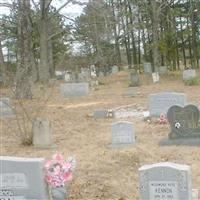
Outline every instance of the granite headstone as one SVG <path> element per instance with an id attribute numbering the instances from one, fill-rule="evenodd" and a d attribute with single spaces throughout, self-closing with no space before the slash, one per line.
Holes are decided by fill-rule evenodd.
<path id="1" fill-rule="evenodd" d="M 16 200 L 14 199 L 21 200 L 45 200 L 49 199 L 48 196 L 47 187 L 44 181 L 43 167 L 44 163 L 44 159 L 42 158 L 24 158 L 16 157 L 0 156 L 0 199 L 5 200 Z"/>
<path id="2" fill-rule="evenodd" d="M 150 94 L 149 97 L 149 106 L 150 116 L 155 116 L 157 117 L 161 115 L 159 114 L 167 114 L 168 109 L 172 106 L 174 105 L 178 105 L 183 106 L 186 104 L 186 96 L 184 93 L 168 92 L 162 92 L 160 93 Z"/>
<path id="3" fill-rule="evenodd" d="M 151 74 L 152 72 L 152 68 L 151 63 L 144 63 L 144 73 Z"/>
<path id="4" fill-rule="evenodd" d="M 186 81 L 192 78 L 194 78 L 198 75 L 196 75 L 196 71 L 193 69 L 187 69 L 189 70 L 184 70 L 183 73 L 183 80 Z"/>
<path id="5" fill-rule="evenodd" d="M 89 91 L 89 84 L 87 83 L 64 83 L 60 85 L 60 92 L 63 97 L 69 97 L 84 96 L 88 95 Z"/>
<path id="6" fill-rule="evenodd" d="M 0 98 L 0 117 L 7 117 L 13 115 L 13 110 L 11 106 L 10 99 L 8 98 Z"/>
<path id="7" fill-rule="evenodd" d="M 186 165 L 181 165 L 173 163 L 165 162 L 163 163 L 158 163 L 150 165 L 145 165 L 140 168 L 139 170 L 140 188 L 139 186 L 140 192 L 140 200 L 192 200 L 192 195 L 191 176 L 190 167 Z"/>
<path id="8" fill-rule="evenodd" d="M 119 121 L 121 122 L 116 122 L 112 124 L 112 144 L 109 146 L 115 148 L 125 147 L 134 146 L 135 142 L 135 136 L 134 127 L 132 123 L 131 122 L 123 121 Z"/>

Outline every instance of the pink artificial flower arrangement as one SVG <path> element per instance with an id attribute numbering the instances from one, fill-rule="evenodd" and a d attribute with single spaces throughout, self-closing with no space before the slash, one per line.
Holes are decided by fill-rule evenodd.
<path id="1" fill-rule="evenodd" d="M 161 124 L 167 124 L 167 122 L 168 122 L 166 117 L 165 114 L 161 113 L 163 114 L 160 114 L 160 118 L 158 119 L 158 123 Z"/>
<path id="2" fill-rule="evenodd" d="M 53 155 L 51 160 L 47 160 L 45 163 L 44 167 L 45 171 L 45 181 L 54 188 L 63 187 L 64 187 L 65 183 L 71 180 L 72 180 L 72 171 L 74 170 L 75 166 L 75 159 L 73 158 L 68 159 L 67 161 L 65 160 L 64 159 L 63 155 L 59 153 L 57 153 Z"/>

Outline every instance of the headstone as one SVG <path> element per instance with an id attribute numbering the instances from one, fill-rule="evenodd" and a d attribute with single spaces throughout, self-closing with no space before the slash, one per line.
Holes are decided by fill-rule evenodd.
<path id="1" fill-rule="evenodd" d="M 98 80 L 90 80 L 90 86 L 93 87 L 97 87 L 99 84 Z"/>
<path id="2" fill-rule="evenodd" d="M 168 137 L 161 140 L 159 144 L 162 146 L 177 145 L 196 146 L 200 146 L 200 125 L 198 124 L 199 120 L 199 117 L 200 113 L 198 108 L 194 105 L 188 105 L 184 107 L 176 106 L 177 105 L 170 107 L 167 113 L 167 118 L 170 125 L 171 129 L 170 133 Z"/>
<path id="3" fill-rule="evenodd" d="M 196 71 L 193 69 L 187 69 L 189 70 L 184 70 L 183 73 L 183 80 L 186 81 L 192 78 L 194 78 L 198 75 L 196 75 Z"/>
<path id="4" fill-rule="evenodd" d="M 133 87 L 139 86 L 140 84 L 139 78 L 139 74 L 136 72 L 131 72 L 130 75 L 130 86 Z"/>
<path id="5" fill-rule="evenodd" d="M 184 93 L 168 92 L 160 92 L 162 93 L 150 94 L 149 97 L 149 106 L 150 116 L 154 116 L 157 117 L 161 115 L 159 114 L 167 114 L 168 109 L 172 106 L 174 105 L 178 105 L 183 106 L 186 104 L 186 96 Z"/>
<path id="6" fill-rule="evenodd" d="M 144 63 L 144 73 L 152 74 L 152 68 L 151 63 Z"/>
<path id="7" fill-rule="evenodd" d="M 110 147 L 115 148 L 125 147 L 134 146 L 135 142 L 135 136 L 133 124 L 130 122 L 124 121 L 120 121 L 122 122 L 117 122 L 112 124 L 112 142 L 110 146 Z"/>
<path id="8" fill-rule="evenodd" d="M 61 84 L 60 87 L 60 92 L 63 97 L 69 97 L 84 96 L 88 95 L 89 91 L 89 84 L 87 83 L 64 83 L 66 84 Z"/>
<path id="9" fill-rule="evenodd" d="M 8 117 L 12 115 L 13 115 L 13 111 L 10 103 L 10 99 L 8 98 L 0 98 L 0 117 Z"/>
<path id="10" fill-rule="evenodd" d="M 118 66 L 114 65 L 113 67 L 112 65 L 112 74 L 114 74 L 118 72 L 119 70 Z"/>
<path id="11" fill-rule="evenodd" d="M 33 144 L 35 147 L 42 148 L 52 148 L 56 146 L 54 144 L 53 146 L 52 132 L 52 128 L 51 124 L 49 120 L 40 118 L 36 118 L 33 123 Z"/>
<path id="12" fill-rule="evenodd" d="M 49 199 L 48 196 L 47 189 L 46 185 L 44 181 L 43 167 L 44 163 L 44 159 L 42 158 L 24 158 L 14 157 L 0 156 L 0 199 L 3 200 L 41 200 L 45 200 Z"/>
<path id="13" fill-rule="evenodd" d="M 168 71 L 168 67 L 166 66 L 160 66 L 159 69 L 159 74 L 162 75 L 167 74 Z"/>
<path id="14" fill-rule="evenodd" d="M 71 78 L 71 75 L 68 73 L 66 73 L 64 77 L 64 78 L 66 82 L 70 82 Z"/>
<path id="15" fill-rule="evenodd" d="M 153 84 L 154 83 L 159 83 L 159 78 L 160 80 L 159 75 L 159 73 L 157 72 L 156 72 L 152 73 Z"/>
<path id="16" fill-rule="evenodd" d="M 191 176 L 190 167 L 186 165 L 181 165 L 173 163 L 165 162 L 163 163 L 158 163 L 150 165 L 145 165 L 140 168 L 139 170 L 140 188 L 139 186 L 140 192 L 140 200 L 192 200 L 192 195 Z"/>
<path id="17" fill-rule="evenodd" d="M 63 71 L 55 71 L 55 74 L 58 80 L 63 80 L 65 76 L 65 72 Z"/>
<path id="18" fill-rule="evenodd" d="M 95 119 L 106 118 L 108 117 L 108 110 L 106 109 L 97 109 L 99 110 L 95 110 L 93 114 L 93 116 Z"/>

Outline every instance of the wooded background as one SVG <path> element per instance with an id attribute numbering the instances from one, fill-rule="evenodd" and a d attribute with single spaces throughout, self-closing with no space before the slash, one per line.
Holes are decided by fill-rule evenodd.
<path id="1" fill-rule="evenodd" d="M 179 70 L 183 68 L 199 68 L 200 42 L 200 0 L 90 0 L 86 3 L 80 0 L 61 0 L 62 4 L 60 8 L 56 8 L 52 6 L 52 1 L 58 0 L 11 0 L 7 3 L 0 3 L 0 7 L 6 7 L 11 10 L 10 15 L 0 15 L 0 71 L 3 82 L 5 86 L 9 80 L 13 78 L 16 85 L 16 98 L 31 98 L 32 94 L 31 89 L 31 83 L 39 81 L 45 83 L 55 75 L 55 69 L 74 70 L 83 67 L 87 67 L 93 64 L 97 67 L 104 68 L 114 65 L 122 66 L 127 64 L 129 68 L 135 68 L 139 73 L 143 71 L 143 63 L 148 62 L 152 63 L 154 69 L 161 66 L 168 66 L 170 70 Z M 74 19 L 60 13 L 60 11 L 72 3 L 84 6 L 83 13 Z M 3 48 L 7 53 L 3 54 Z"/>

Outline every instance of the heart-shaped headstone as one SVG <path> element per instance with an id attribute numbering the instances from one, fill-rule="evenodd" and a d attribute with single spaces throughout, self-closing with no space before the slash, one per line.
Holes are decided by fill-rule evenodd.
<path id="1" fill-rule="evenodd" d="M 174 105 L 168 109 L 167 116 L 169 122 L 171 127 L 171 132 L 169 136 L 171 138 L 187 138 L 200 137 L 200 129 L 198 126 L 199 118 L 200 112 L 199 114 L 199 109 L 194 105 L 188 105 L 184 107 L 179 107 L 181 106 Z"/>

